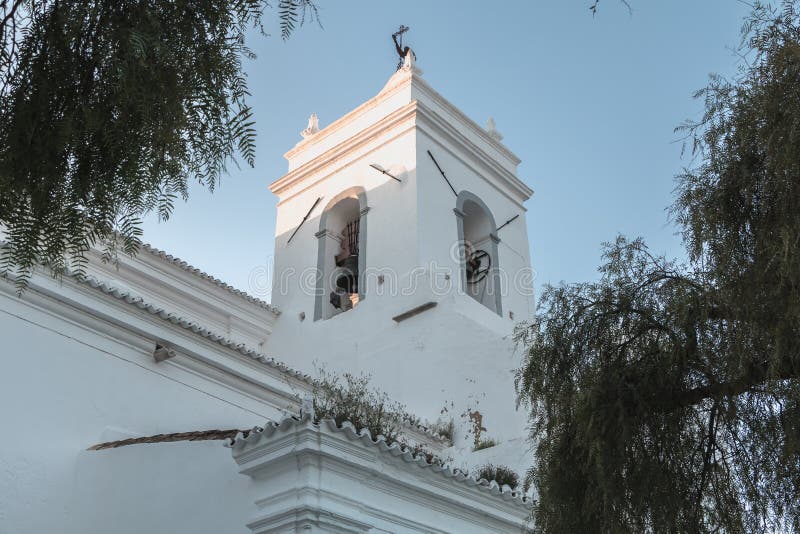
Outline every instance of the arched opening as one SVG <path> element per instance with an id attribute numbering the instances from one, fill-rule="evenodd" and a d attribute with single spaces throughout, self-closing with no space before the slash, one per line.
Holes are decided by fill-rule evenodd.
<path id="1" fill-rule="evenodd" d="M 496 225 L 493 217 L 486 204 L 475 195 L 464 190 L 458 195 L 456 211 L 458 224 L 459 253 L 462 287 L 465 293 L 494 312 L 501 314 L 501 306 L 497 244 L 499 240 L 496 234 Z"/>
<path id="2" fill-rule="evenodd" d="M 364 271 L 366 220 L 366 197 L 362 189 L 354 188 L 344 192 L 336 197 L 329 203 L 320 219 L 320 231 L 316 234 L 319 240 L 317 286 L 315 310 L 315 319 L 326 319 L 355 308 L 363 298 L 363 289 L 361 285 L 361 275 Z"/>

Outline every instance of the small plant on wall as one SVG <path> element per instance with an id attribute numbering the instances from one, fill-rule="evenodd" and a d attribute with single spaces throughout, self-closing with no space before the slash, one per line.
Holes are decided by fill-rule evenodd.
<path id="1" fill-rule="evenodd" d="M 317 420 L 333 419 L 339 427 L 345 422 L 350 422 L 358 430 L 367 429 L 374 438 L 382 434 L 389 444 L 398 440 L 402 426 L 413 419 L 406 411 L 403 405 L 390 399 L 387 394 L 370 387 L 370 377 L 366 375 L 357 376 L 347 373 L 340 375 L 324 370 L 318 370 L 320 376 L 314 382 L 312 393 L 315 416 Z"/>
<path id="2" fill-rule="evenodd" d="M 474 476 L 479 480 L 484 479 L 491 482 L 493 479 L 500 486 L 508 485 L 513 490 L 515 490 L 519 484 L 519 478 L 516 472 L 507 466 L 490 464 L 487 464 L 476 469 Z"/>
<path id="3" fill-rule="evenodd" d="M 454 419 L 450 419 L 446 421 L 438 421 L 430 426 L 429 431 L 436 434 L 445 439 L 452 445 L 454 437 L 455 429 L 455 424 L 453 420 Z"/>
<path id="4" fill-rule="evenodd" d="M 496 446 L 497 445 L 497 441 L 491 438 L 486 438 L 478 441 L 475 445 L 473 449 L 474 451 L 478 451 Z"/>
<path id="5" fill-rule="evenodd" d="M 410 443 L 402 436 L 402 429 L 410 427 L 417 427 L 421 424 L 419 418 L 409 413 L 403 404 L 393 400 L 384 392 L 372 387 L 370 383 L 370 375 L 354 375 L 350 373 L 337 374 L 323 369 L 317 369 L 318 377 L 313 381 L 312 402 L 316 422 L 332 418 L 339 427 L 346 422 L 351 423 L 358 432 L 366 428 L 374 439 L 382 434 L 387 444 L 397 443 L 412 450 L 416 454 L 424 454 L 429 461 L 441 462 L 441 458 L 435 457 L 420 444 Z"/>

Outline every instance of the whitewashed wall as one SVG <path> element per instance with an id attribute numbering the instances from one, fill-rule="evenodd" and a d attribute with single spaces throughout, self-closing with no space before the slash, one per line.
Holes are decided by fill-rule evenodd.
<path id="1" fill-rule="evenodd" d="M 169 362 L 158 364 L 153 361 L 154 336 L 171 342 L 187 361 L 189 353 L 228 360 L 230 366 L 265 366 L 166 321 L 121 300 L 67 280 L 62 284 L 43 276 L 33 281 L 74 300 L 72 305 L 61 304 L 33 287 L 19 299 L 8 282 L 0 282 L 0 341 L 3 368 L 0 379 L 0 534 L 113 532 L 118 533 L 165 532 L 246 532 L 247 482 L 233 470 L 229 451 L 218 442 L 141 445 L 95 452 L 85 450 L 98 442 L 152 434 L 220 428 L 249 428 L 283 412 L 265 400 L 247 393 L 247 382 L 240 381 L 241 393 L 228 385 Z M 128 330 L 92 316 L 78 307 L 86 305 L 133 326 Z M 153 337 L 132 331 L 147 327 Z M 277 381 L 264 373 L 263 380 Z"/>

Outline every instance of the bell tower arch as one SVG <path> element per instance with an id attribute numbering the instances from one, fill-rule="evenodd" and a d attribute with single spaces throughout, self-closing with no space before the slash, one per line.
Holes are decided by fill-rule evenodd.
<path id="1" fill-rule="evenodd" d="M 457 218 L 459 271 L 461 291 L 502 317 L 502 310 L 498 246 L 499 240 L 495 220 L 489 207 L 476 195 L 463 189 L 458 195 L 454 212 Z"/>
<path id="2" fill-rule="evenodd" d="M 362 279 L 366 264 L 367 244 L 366 234 L 368 205 L 366 192 L 363 186 L 353 186 L 334 196 L 325 207 L 319 218 L 319 230 L 315 235 L 318 241 L 317 268 L 315 290 L 314 320 L 327 319 L 341 312 L 351 310 L 365 299 L 364 285 Z"/>

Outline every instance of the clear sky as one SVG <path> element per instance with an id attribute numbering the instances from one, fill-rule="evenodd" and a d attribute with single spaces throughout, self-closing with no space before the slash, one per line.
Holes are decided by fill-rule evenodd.
<path id="1" fill-rule="evenodd" d="M 616 0 L 603 0 L 594 19 L 588 11 L 589 0 L 535 0 L 511 2 L 406 0 L 389 2 L 342 0 L 318 0 L 322 25 L 306 24 L 287 42 L 281 41 L 275 21 L 267 20 L 268 38 L 254 32 L 248 42 L 258 57 L 246 63 L 258 135 L 255 169 L 233 166 L 214 195 L 195 186 L 187 204 L 179 204 L 169 222 L 146 221 L 144 240 L 255 296 L 269 300 L 269 288 L 251 281 L 250 273 L 271 262 L 276 202 L 267 185 L 287 172 L 282 154 L 297 143 L 310 113 L 317 112 L 322 128 L 376 94 L 396 68 L 396 55 L 390 37 L 401 23 L 411 27 L 405 42 L 413 47 L 427 82 L 480 125 L 493 116 L 507 146 L 522 159 L 518 176 L 536 192 L 527 205 L 527 221 L 537 285 L 596 279 L 602 241 L 612 240 L 618 233 L 644 237 L 654 251 L 672 256 L 682 255 L 680 240 L 664 209 L 671 203 L 675 174 L 691 161 L 681 157 L 681 144 L 672 129 L 686 118 L 698 117 L 702 105 L 690 95 L 706 84 L 709 73 L 734 74 L 738 61 L 731 51 L 739 42 L 739 28 L 748 7 L 738 0 L 631 0 L 632 15 Z"/>

